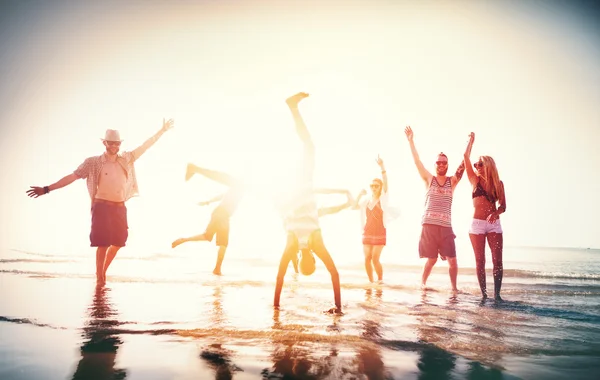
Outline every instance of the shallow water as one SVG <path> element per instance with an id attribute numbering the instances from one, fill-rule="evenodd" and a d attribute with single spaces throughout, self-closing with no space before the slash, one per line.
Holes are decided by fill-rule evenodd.
<path id="1" fill-rule="evenodd" d="M 385 262 L 385 282 L 381 285 L 368 284 L 362 266 L 357 263 L 339 264 L 344 315 L 324 314 L 334 300 L 329 277 L 321 264 L 313 276 L 307 277 L 288 272 L 279 311 L 271 307 L 277 263 L 258 257 L 227 257 L 220 277 L 211 274 L 214 247 L 203 246 L 200 254 L 191 255 L 186 252 L 143 253 L 123 251 L 112 266 L 105 288 L 94 287 L 93 256 L 14 251 L 4 252 L 0 261 L 0 331 L 2 338 L 0 349 L 0 379 L 59 378 L 85 379 L 90 378 L 217 378 L 379 379 L 400 378 L 509 378 L 580 379 L 591 378 L 600 368 L 600 275 L 596 265 L 599 251 L 531 248 L 505 248 L 503 302 L 481 300 L 474 269 L 465 265 L 459 269 L 459 295 L 450 293 L 446 263 L 436 264 L 425 292 L 418 288 L 421 266 Z M 494 286 L 488 269 L 488 287 Z"/>

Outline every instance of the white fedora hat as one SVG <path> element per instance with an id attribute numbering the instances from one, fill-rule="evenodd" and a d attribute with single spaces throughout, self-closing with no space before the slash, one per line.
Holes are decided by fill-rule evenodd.
<path id="1" fill-rule="evenodd" d="M 105 135 L 106 136 L 102 139 L 100 140 L 107 141 L 118 141 L 122 142 L 123 140 L 120 139 L 120 134 L 118 130 L 107 129 Z"/>

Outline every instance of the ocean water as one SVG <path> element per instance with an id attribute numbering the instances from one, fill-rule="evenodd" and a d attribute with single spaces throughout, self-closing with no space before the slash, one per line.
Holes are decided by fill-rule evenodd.
<path id="1" fill-rule="evenodd" d="M 459 295 L 451 295 L 446 263 L 438 262 L 427 285 L 432 289 L 423 292 L 419 287 L 421 260 L 404 260 L 394 253 L 397 247 L 387 247 L 384 252 L 384 284 L 368 284 L 360 258 L 360 246 L 350 253 L 354 260 L 339 260 L 344 315 L 332 315 L 322 312 L 332 306 L 333 296 L 329 275 L 321 263 L 311 277 L 294 274 L 291 265 L 286 276 L 280 310 L 272 308 L 278 254 L 265 257 L 258 248 L 251 252 L 233 247 L 223 266 L 224 276 L 212 276 L 216 247 L 206 243 L 190 243 L 184 250 L 141 251 L 126 247 L 111 266 L 106 287 L 95 288 L 93 249 L 82 249 L 82 253 L 3 251 L 0 261 L 0 379 L 406 379 L 595 379 L 600 369 L 600 250 L 582 249 L 505 247 L 504 262 L 503 302 L 481 299 L 469 246 L 461 248 L 459 258 Z M 488 251 L 488 290 L 494 289 Z"/>

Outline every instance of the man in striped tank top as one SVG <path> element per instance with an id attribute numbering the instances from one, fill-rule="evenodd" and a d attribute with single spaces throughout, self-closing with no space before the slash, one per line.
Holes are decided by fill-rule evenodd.
<path id="1" fill-rule="evenodd" d="M 457 274 L 458 270 L 456 257 L 455 236 L 453 232 L 451 221 L 451 209 L 454 189 L 461 179 L 465 169 L 463 160 L 452 178 L 447 176 L 448 166 L 448 158 L 443 152 L 438 155 L 436 163 L 436 176 L 432 175 L 421 162 L 414 143 L 412 130 L 409 125 L 405 130 L 415 164 L 421 177 L 425 183 L 427 189 L 424 213 L 422 219 L 422 230 L 419 245 L 419 257 L 428 259 L 423 270 L 421 287 L 425 288 L 427 280 L 433 267 L 437 261 L 438 255 L 444 260 L 448 260 L 449 266 L 449 274 L 453 292 L 457 292 Z"/>
<path id="2" fill-rule="evenodd" d="M 313 176 L 315 160 L 315 149 L 310 135 L 298 108 L 298 103 L 309 95 L 301 92 L 290 97 L 286 101 L 294 120 L 297 134 L 300 138 L 304 146 L 303 167 L 297 178 L 298 182 L 294 193 L 280 209 L 282 213 L 284 225 L 287 235 L 287 241 L 285 249 L 280 261 L 276 282 L 274 301 L 274 307 L 280 307 L 280 297 L 287 268 L 300 249 L 303 255 L 299 263 L 301 273 L 309 274 L 313 272 L 315 261 L 311 251 L 323 262 L 330 274 L 333 287 L 335 307 L 329 310 L 329 312 L 341 313 L 341 300 L 339 274 L 332 258 L 325 246 L 322 237 L 319 222 L 319 217 L 313 184 Z"/>

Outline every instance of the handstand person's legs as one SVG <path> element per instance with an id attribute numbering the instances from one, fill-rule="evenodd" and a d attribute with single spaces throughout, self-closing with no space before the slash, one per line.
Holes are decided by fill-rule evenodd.
<path id="1" fill-rule="evenodd" d="M 298 108 L 298 103 L 304 98 L 308 97 L 308 94 L 300 92 L 286 99 L 286 102 L 292 114 L 295 124 L 297 133 L 303 142 L 307 143 L 312 140 L 309 133 L 301 115 Z"/>
<path id="2" fill-rule="evenodd" d="M 202 175 L 207 178 L 227 186 L 233 186 L 239 184 L 238 180 L 237 180 L 232 176 L 224 172 L 203 168 L 191 163 L 188 163 L 185 177 L 186 181 L 190 179 L 194 174 L 198 174 Z"/>

